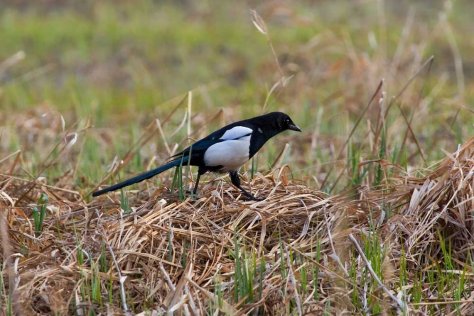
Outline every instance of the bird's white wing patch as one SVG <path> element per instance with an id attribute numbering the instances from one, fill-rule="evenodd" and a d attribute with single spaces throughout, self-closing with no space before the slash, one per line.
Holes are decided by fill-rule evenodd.
<path id="1" fill-rule="evenodd" d="M 234 171 L 238 169 L 249 160 L 250 136 L 247 131 L 247 136 L 244 135 L 237 139 L 225 140 L 209 147 L 204 154 L 204 161 L 207 166 L 222 166 L 221 171 Z"/>
<path id="2" fill-rule="evenodd" d="M 225 140 L 234 140 L 239 139 L 246 136 L 247 135 L 252 133 L 254 131 L 250 128 L 241 126 L 236 126 L 226 131 L 220 138 L 220 139 Z"/>

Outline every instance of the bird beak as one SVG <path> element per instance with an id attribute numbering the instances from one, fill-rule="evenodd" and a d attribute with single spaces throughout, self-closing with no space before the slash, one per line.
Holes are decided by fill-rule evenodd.
<path id="1" fill-rule="evenodd" d="M 298 126 L 294 124 L 290 124 L 288 127 L 288 129 L 299 132 L 301 132 L 301 130 Z"/>

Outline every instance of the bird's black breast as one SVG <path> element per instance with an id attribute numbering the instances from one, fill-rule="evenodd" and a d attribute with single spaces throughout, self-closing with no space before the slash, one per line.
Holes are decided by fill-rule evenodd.
<path id="1" fill-rule="evenodd" d="M 262 147 L 266 142 L 268 139 L 263 133 L 261 130 L 256 129 L 252 134 L 250 141 L 249 154 L 249 159 L 255 155 Z"/>

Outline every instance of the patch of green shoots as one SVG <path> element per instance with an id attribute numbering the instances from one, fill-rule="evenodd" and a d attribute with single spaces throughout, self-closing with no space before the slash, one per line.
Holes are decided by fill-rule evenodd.
<path id="1" fill-rule="evenodd" d="M 351 301 L 354 306 L 359 311 L 362 307 L 362 303 L 360 300 L 360 296 L 357 285 L 358 285 L 358 268 L 357 261 L 356 257 L 352 256 L 351 255 L 349 270 L 349 277 L 351 281 L 354 285 L 351 292 Z"/>
<path id="2" fill-rule="evenodd" d="M 308 276 L 307 267 L 305 264 L 304 257 L 299 255 L 301 267 L 300 268 L 300 291 L 302 295 L 302 297 L 306 297 L 307 296 L 308 288 Z"/>
<path id="3" fill-rule="evenodd" d="M 42 193 L 37 202 L 37 205 L 33 207 L 33 212 L 32 212 L 34 224 L 35 231 L 35 235 L 38 237 L 42 232 L 43 228 L 43 224 L 45 217 L 47 209 L 48 197 L 45 193 Z"/>
<path id="4" fill-rule="evenodd" d="M 178 190 L 178 197 L 180 201 L 184 201 L 185 197 L 185 190 L 183 184 L 183 170 L 182 172 L 183 166 L 183 158 L 180 164 L 180 165 L 175 168 L 175 173 L 173 178 L 171 190 L 174 191 L 175 188 L 179 189 Z"/>
<path id="5" fill-rule="evenodd" d="M 362 168 L 360 167 L 361 157 L 361 148 L 355 148 L 355 146 L 351 141 L 348 145 L 348 163 L 351 180 L 350 178 L 350 185 L 355 188 L 361 185 L 368 172 L 369 168 L 367 166 Z"/>
<path id="6" fill-rule="evenodd" d="M 107 287 L 108 287 L 107 292 L 108 290 L 108 302 L 109 304 L 113 304 L 113 286 L 114 282 L 112 276 L 112 274 L 110 274 Z"/>
<path id="7" fill-rule="evenodd" d="M 173 242 L 174 237 L 172 228 L 170 223 L 169 227 L 168 236 L 167 255 L 167 259 L 169 262 L 173 262 L 174 253 Z"/>
<path id="8" fill-rule="evenodd" d="M 128 214 L 131 213 L 132 209 L 131 209 L 128 196 L 126 194 L 122 188 L 120 191 L 120 206 L 124 213 L 124 214 Z"/>
<path id="9" fill-rule="evenodd" d="M 185 268 L 187 264 L 188 256 L 188 251 L 190 247 L 190 246 L 189 242 L 185 240 L 183 243 L 183 250 L 181 255 L 181 259 L 180 262 L 182 267 Z"/>
<path id="10" fill-rule="evenodd" d="M 312 287 L 313 285 L 314 292 L 313 296 L 316 301 L 319 299 L 319 294 L 318 290 L 319 286 L 319 273 L 320 269 L 318 265 L 316 264 L 315 264 L 312 270 Z M 319 238 L 316 243 L 315 260 L 315 261 L 319 263 L 321 258 L 321 244 Z"/>
<path id="11" fill-rule="evenodd" d="M 404 247 L 401 248 L 400 259 L 400 270 L 399 279 L 400 289 L 401 289 L 406 285 L 407 285 L 408 280 L 407 267 L 406 255 L 405 252 Z"/>
<path id="12" fill-rule="evenodd" d="M 286 260 L 284 260 L 285 256 L 284 248 L 283 246 L 283 242 L 281 238 L 281 235 L 279 235 L 279 244 L 280 268 L 280 272 L 282 279 L 286 279 L 287 275 L 287 273 Z"/>
<path id="13" fill-rule="evenodd" d="M 101 306 L 102 304 L 101 286 L 100 269 L 100 264 L 98 263 L 92 262 L 91 267 L 91 296 L 92 302 L 93 302 Z"/>
<path id="14" fill-rule="evenodd" d="M 385 251 L 376 230 L 372 228 L 369 233 L 369 235 L 365 237 L 364 244 L 364 252 L 374 271 L 383 283 L 383 274 L 382 272 L 385 255 Z M 380 303 L 381 298 L 378 296 L 379 290 L 379 284 L 372 278 L 368 278 L 367 281 L 371 280 L 369 287 L 369 292 L 368 301 L 368 305 L 372 313 L 377 314 L 381 313 L 383 309 Z M 369 271 L 365 271 L 366 273 Z"/>
<path id="15" fill-rule="evenodd" d="M 437 278 L 435 283 L 436 285 L 438 295 L 441 297 L 444 292 L 446 291 L 447 279 L 445 275 L 442 270 L 442 267 L 438 264 L 436 265 L 437 271 Z"/>
<path id="16" fill-rule="evenodd" d="M 109 270 L 108 262 L 106 253 L 107 253 L 105 244 L 104 241 L 101 245 L 101 252 L 99 258 L 99 271 L 105 273 Z"/>
<path id="17" fill-rule="evenodd" d="M 384 160 L 386 155 L 386 136 L 385 127 L 382 128 L 380 147 L 379 148 L 378 158 L 381 160 Z M 382 167 L 382 163 L 378 162 L 376 166 L 374 185 L 375 187 L 379 186 L 382 182 L 384 174 L 384 171 Z"/>
<path id="18" fill-rule="evenodd" d="M 452 261 L 452 257 L 451 246 L 449 242 L 447 246 L 446 241 L 442 235 L 440 231 L 438 231 L 438 234 L 440 243 L 441 251 L 442 251 L 445 268 L 445 269 L 450 271 L 455 269 Z"/>
<path id="19" fill-rule="evenodd" d="M 333 313 L 331 309 L 331 300 L 329 299 L 327 299 L 325 304 L 324 307 L 323 315 L 325 316 L 329 316 L 333 315 Z"/>
<path id="20" fill-rule="evenodd" d="M 78 243 L 76 250 L 77 261 L 78 265 L 84 265 L 85 261 L 85 256 L 84 252 L 80 243 Z"/>
<path id="21" fill-rule="evenodd" d="M 212 306 L 212 303 L 211 306 L 211 311 L 213 308 L 213 312 L 217 310 L 222 310 L 223 304 L 223 291 L 221 281 L 219 275 L 214 279 L 214 292 L 217 298 L 217 301 L 212 302 L 218 306 Z"/>
<path id="22" fill-rule="evenodd" d="M 422 299 L 422 289 L 423 291 L 422 282 L 423 284 L 422 279 L 421 273 L 416 273 L 414 277 L 413 284 L 411 291 L 412 301 L 414 303 L 420 303 Z"/>
<path id="23" fill-rule="evenodd" d="M 8 295 L 7 302 L 7 307 L 6 314 L 7 316 L 11 316 L 15 315 L 13 313 L 12 298 L 11 295 Z"/>
<path id="24" fill-rule="evenodd" d="M 440 278 L 445 279 L 445 283 L 448 288 L 441 292 L 440 293 L 451 290 L 457 286 L 456 281 L 456 275 L 451 271 L 455 270 L 454 264 L 452 258 L 452 250 L 451 243 L 446 241 L 446 240 L 443 236 L 439 230 L 438 232 L 439 242 L 441 250 L 443 255 L 443 259 L 444 267 L 440 268 L 441 272 Z"/>
<path id="25" fill-rule="evenodd" d="M 6 292 L 4 280 L 3 275 L 5 274 L 1 273 L 0 274 L 0 298 L 3 298 L 6 302 L 6 308 L 5 315 L 11 316 L 12 314 L 13 316 L 12 302 L 11 295 L 10 295 Z M 3 299 L 0 303 L 0 306 L 4 305 L 3 304 Z"/>
<path id="26" fill-rule="evenodd" d="M 254 303 L 261 298 L 262 278 L 263 274 L 262 267 L 264 270 L 265 264 L 264 258 L 260 258 L 260 263 L 257 259 L 257 254 L 253 251 L 247 251 L 242 248 L 240 240 L 236 237 L 234 239 L 234 251 L 233 255 L 235 264 L 234 285 L 234 302 L 238 302 L 243 299 L 244 299 L 247 304 Z M 256 282 L 260 282 L 256 292 L 255 290 Z"/>
<path id="27" fill-rule="evenodd" d="M 256 155 L 252 158 L 251 162 L 250 177 L 250 179 L 253 179 L 258 169 L 258 155 Z"/>
<path id="28" fill-rule="evenodd" d="M 464 268 L 458 281 L 458 284 L 454 291 L 454 300 L 459 301 L 463 298 L 466 287 L 465 286 L 467 268 L 467 264 Z M 461 310 L 460 309 L 461 306 L 460 303 L 456 303 L 455 308 L 456 306 L 457 313 L 460 315 Z"/>
<path id="29" fill-rule="evenodd" d="M 348 165 L 350 166 L 351 182 L 352 187 L 356 187 L 360 185 L 362 182 L 363 177 L 362 177 L 359 166 L 360 160 L 360 150 L 356 150 L 354 145 L 351 141 L 348 145 L 348 152 L 349 150 L 348 157 Z"/>

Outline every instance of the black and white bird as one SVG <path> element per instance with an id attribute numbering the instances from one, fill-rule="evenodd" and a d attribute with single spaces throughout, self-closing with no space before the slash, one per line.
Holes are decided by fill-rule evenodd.
<path id="1" fill-rule="evenodd" d="M 146 172 L 124 181 L 92 193 L 93 196 L 97 196 L 143 181 L 163 172 L 173 167 L 190 165 L 198 167 L 198 174 L 193 191 L 193 195 L 197 193 L 200 176 L 209 171 L 216 172 L 228 172 L 233 185 L 240 189 L 245 196 L 250 199 L 257 200 L 252 194 L 248 192 L 241 186 L 238 171 L 246 162 L 253 157 L 270 138 L 284 131 L 289 130 L 301 132 L 301 130 L 292 120 L 287 114 L 280 112 L 274 112 L 244 120 L 232 123 L 212 133 L 206 137 L 196 142 L 181 152 L 171 157 L 169 161 L 163 165 L 157 168 Z"/>

